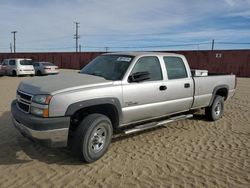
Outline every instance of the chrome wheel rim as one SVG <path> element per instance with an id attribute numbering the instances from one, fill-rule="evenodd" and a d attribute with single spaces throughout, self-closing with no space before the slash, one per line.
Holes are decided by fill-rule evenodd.
<path id="1" fill-rule="evenodd" d="M 90 148 L 92 152 L 97 153 L 102 150 L 105 144 L 107 135 L 107 132 L 103 125 L 99 125 L 99 126 L 95 128 L 91 135 L 91 136 L 89 144 L 89 148 Z"/>
<path id="2" fill-rule="evenodd" d="M 219 116 L 221 112 L 222 106 L 222 104 L 220 102 L 216 104 L 218 105 L 215 106 L 215 111 L 214 109 L 216 116 Z"/>

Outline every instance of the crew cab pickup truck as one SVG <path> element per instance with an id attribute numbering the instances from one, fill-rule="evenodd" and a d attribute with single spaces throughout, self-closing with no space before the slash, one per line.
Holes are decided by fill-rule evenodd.
<path id="1" fill-rule="evenodd" d="M 18 86 L 16 98 L 11 105 L 11 109 L 14 125 L 23 135 L 33 140 L 37 140 L 51 147 L 62 147 L 67 146 L 85 162 L 92 162 L 97 160 L 103 156 L 107 150 L 111 142 L 112 137 L 114 133 L 124 134 L 128 134 L 159 126 L 166 125 L 167 123 L 192 117 L 192 113 L 197 109 L 204 108 L 207 119 L 211 121 L 215 121 L 222 117 L 224 110 L 224 102 L 234 95 L 236 86 L 236 79 L 235 75 L 220 75 L 210 74 L 203 76 L 192 75 L 186 58 L 182 55 L 171 53 L 139 52 L 129 53 L 111 53 L 100 55 L 75 74 L 56 75 L 51 77 L 35 78 L 23 81 Z"/>

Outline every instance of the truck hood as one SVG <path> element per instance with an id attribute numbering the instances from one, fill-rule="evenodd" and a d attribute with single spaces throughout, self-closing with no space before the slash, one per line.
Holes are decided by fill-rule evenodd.
<path id="1" fill-rule="evenodd" d="M 35 95 L 36 94 L 50 94 L 54 95 L 55 94 L 72 90 L 76 89 L 80 89 L 99 86 L 108 85 L 113 83 L 112 81 L 106 80 L 104 78 L 96 76 L 84 74 L 75 73 L 73 74 L 67 74 L 53 75 L 44 77 L 40 77 L 34 78 L 27 80 L 21 82 L 18 88 L 18 90 Z"/>

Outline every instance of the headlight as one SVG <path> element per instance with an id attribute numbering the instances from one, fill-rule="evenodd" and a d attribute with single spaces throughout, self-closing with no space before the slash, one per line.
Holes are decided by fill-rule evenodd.
<path id="1" fill-rule="evenodd" d="M 43 117 L 48 117 L 49 113 L 48 114 L 48 109 L 46 108 L 47 109 L 42 109 L 35 107 L 31 107 L 31 114 L 32 114 Z"/>
<path id="2" fill-rule="evenodd" d="M 35 102 L 41 104 L 49 104 L 50 100 L 51 100 L 52 96 L 48 95 L 35 95 L 33 98 L 33 102 Z"/>

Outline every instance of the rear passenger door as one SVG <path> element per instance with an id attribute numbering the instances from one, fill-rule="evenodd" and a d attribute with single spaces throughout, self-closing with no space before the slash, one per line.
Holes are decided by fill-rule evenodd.
<path id="1" fill-rule="evenodd" d="M 180 112 L 188 110 L 191 108 L 193 101 L 193 97 L 194 87 L 193 80 L 189 72 L 188 73 L 186 67 L 189 67 L 187 63 L 187 62 L 182 61 L 184 60 L 180 57 L 168 56 L 164 56 L 163 59 L 164 62 L 167 75 L 167 81 L 166 79 L 165 84 L 167 87 L 167 91 L 165 97 L 165 99 L 167 102 L 165 110 L 165 113 L 168 114 Z"/>
<path id="2" fill-rule="evenodd" d="M 165 91 L 160 89 L 161 86 L 164 85 L 162 67 L 158 57 L 156 56 L 145 56 L 138 59 L 129 75 L 133 73 L 144 72 L 148 72 L 150 79 L 139 82 L 134 82 L 130 83 L 128 80 L 124 80 L 122 84 L 123 90 L 123 109 L 122 107 L 123 115 L 123 123 L 125 124 L 155 117 L 160 116 L 164 114 L 164 104 L 162 103 L 165 99 Z"/>
<path id="3" fill-rule="evenodd" d="M 16 60 L 14 59 L 10 59 L 8 63 L 7 70 L 7 74 L 12 75 L 12 71 L 16 69 Z"/>
<path id="4" fill-rule="evenodd" d="M 10 60 L 5 60 L 4 64 L 6 65 L 6 73 L 7 75 L 11 75 L 11 66 L 9 64 Z"/>

